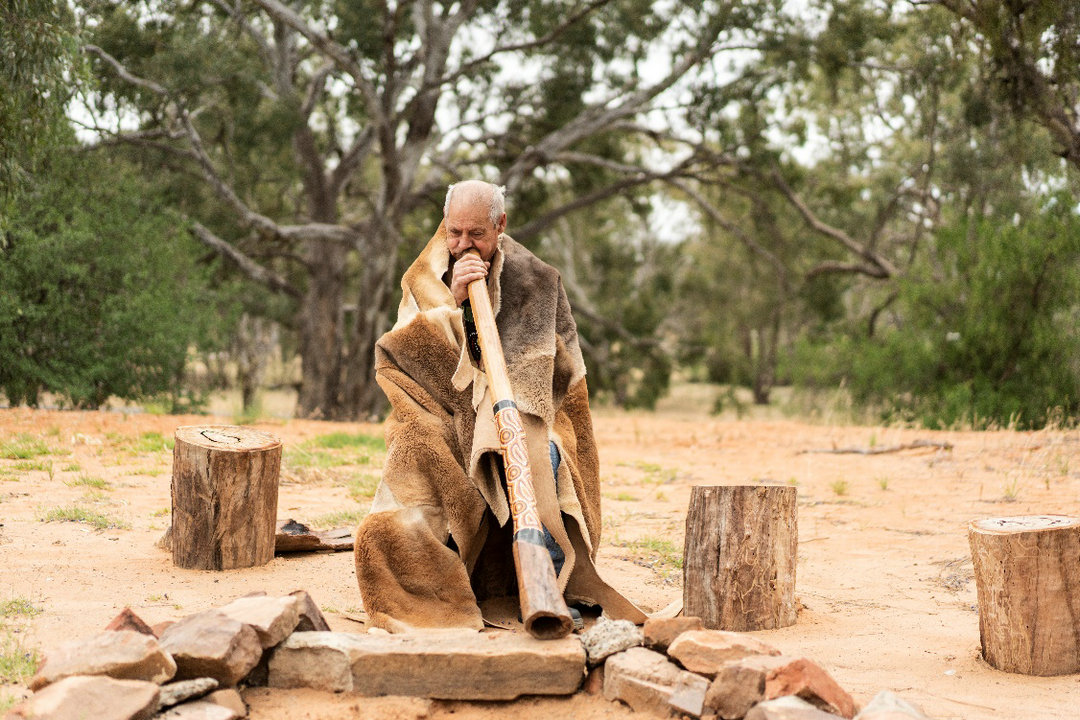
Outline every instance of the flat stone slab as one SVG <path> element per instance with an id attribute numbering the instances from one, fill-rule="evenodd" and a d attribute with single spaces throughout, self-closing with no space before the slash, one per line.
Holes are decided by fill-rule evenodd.
<path id="1" fill-rule="evenodd" d="M 269 686 L 281 688 L 305 687 L 373 696 L 396 695 L 459 700 L 511 700 L 523 695 L 564 695 L 573 693 L 581 686 L 585 670 L 585 652 L 579 639 L 573 635 L 557 640 L 538 640 L 526 635 L 503 633 L 445 633 L 398 635 L 379 635 L 332 632 L 296 632 L 274 650 L 269 669 Z"/>
<path id="2" fill-rule="evenodd" d="M 142 680 L 161 684 L 173 678 L 178 669 L 173 659 L 160 645 L 155 637 L 131 630 L 109 630 L 87 639 L 68 642 L 47 651 L 45 661 L 28 684 L 29 688 L 35 691 L 66 677 L 81 675 L 87 676 L 103 675 L 119 679 Z"/>
<path id="3" fill-rule="evenodd" d="M 57 681 L 29 698 L 5 715 L 5 720 L 89 720 L 146 720 L 155 714 L 158 704 L 158 687 L 155 683 L 139 680 L 118 680 L 104 676 L 72 676 Z"/>

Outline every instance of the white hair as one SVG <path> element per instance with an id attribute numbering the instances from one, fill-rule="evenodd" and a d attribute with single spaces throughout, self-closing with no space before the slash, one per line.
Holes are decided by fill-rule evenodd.
<path id="1" fill-rule="evenodd" d="M 501 186 L 485 182 L 483 184 L 491 189 L 491 202 L 489 212 L 489 217 L 493 225 L 497 225 L 500 219 L 505 212 L 505 186 Z M 444 204 L 444 218 L 448 213 L 454 191 L 460 183 L 449 184 Z M 484 181 L 470 181 L 473 182 L 482 182 Z"/>

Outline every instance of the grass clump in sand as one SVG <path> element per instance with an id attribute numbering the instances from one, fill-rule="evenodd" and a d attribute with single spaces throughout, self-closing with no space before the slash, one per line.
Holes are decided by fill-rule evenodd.
<path id="1" fill-rule="evenodd" d="M 0 442 L 0 458 L 15 460 L 28 460 L 39 456 L 51 454 L 51 449 L 41 438 L 28 434 L 20 434 Z"/>
<path id="2" fill-rule="evenodd" d="M 39 511 L 39 520 L 46 522 L 74 522 L 87 524 L 97 529 L 102 530 L 111 528 L 126 529 L 130 526 L 126 523 L 103 514 L 77 505 L 72 505 L 65 507 L 56 507 Z"/>
<path id="3" fill-rule="evenodd" d="M 320 516 L 313 519 L 310 524 L 312 528 L 331 529 L 346 526 L 356 526 L 368 513 L 363 510 L 355 510 L 353 511 L 340 511 Z"/>

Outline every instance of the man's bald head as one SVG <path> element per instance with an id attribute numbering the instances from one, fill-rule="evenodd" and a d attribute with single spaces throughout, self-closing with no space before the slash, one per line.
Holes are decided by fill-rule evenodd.
<path id="1" fill-rule="evenodd" d="M 476 250 L 485 262 L 490 261 L 498 245 L 499 238 L 506 226 L 506 215 L 504 209 L 504 188 L 486 182 L 471 180 L 449 186 L 444 208 L 444 224 L 448 249 L 455 259 L 460 259 L 470 250 Z"/>
<path id="2" fill-rule="evenodd" d="M 466 180 L 449 186 L 444 204 L 444 217 L 449 216 L 452 203 L 459 203 L 463 206 L 470 206 L 483 205 L 487 207 L 489 217 L 493 225 L 497 225 L 505 212 L 505 188 L 494 184 L 478 180 Z"/>

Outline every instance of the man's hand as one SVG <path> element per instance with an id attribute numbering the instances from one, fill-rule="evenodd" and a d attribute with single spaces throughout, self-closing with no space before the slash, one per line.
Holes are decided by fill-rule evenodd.
<path id="1" fill-rule="evenodd" d="M 452 275 L 450 288 L 457 305 L 461 306 L 468 297 L 468 286 L 472 282 L 486 277 L 491 263 L 481 260 L 479 256 L 471 253 L 466 253 L 455 261 Z"/>

